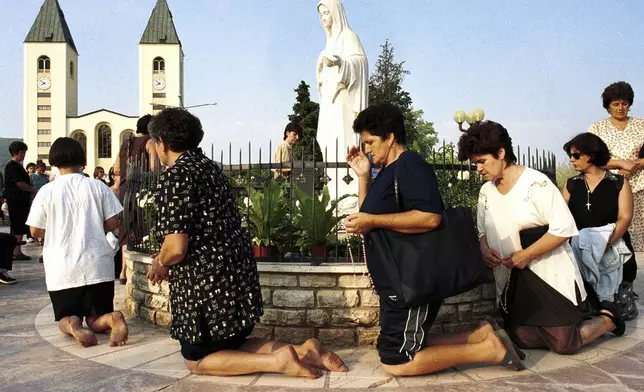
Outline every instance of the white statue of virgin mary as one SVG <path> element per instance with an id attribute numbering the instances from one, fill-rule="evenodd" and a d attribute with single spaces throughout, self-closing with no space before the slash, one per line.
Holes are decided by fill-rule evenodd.
<path id="1" fill-rule="evenodd" d="M 327 37 L 326 46 L 318 58 L 317 67 L 317 80 L 320 108 L 317 132 L 317 141 L 327 161 L 344 162 L 348 148 L 358 144 L 358 139 L 352 128 L 356 115 L 368 106 L 368 93 L 369 89 L 367 57 L 359 38 L 350 28 L 343 5 L 339 0 L 320 0 L 317 7 L 320 20 Z M 346 174 L 342 170 L 338 171 L 340 178 L 335 178 L 335 170 L 329 170 L 329 176 L 333 179 L 328 183 L 332 200 L 336 196 L 335 185 L 338 185 L 338 197 L 351 193 L 357 193 L 357 181 L 347 187 L 342 178 Z"/>

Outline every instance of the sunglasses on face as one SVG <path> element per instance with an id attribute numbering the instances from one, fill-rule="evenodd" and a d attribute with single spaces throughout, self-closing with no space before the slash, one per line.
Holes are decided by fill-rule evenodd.
<path id="1" fill-rule="evenodd" d="M 570 155 L 568 156 L 576 160 L 579 160 L 581 156 L 581 153 L 577 152 L 573 152 L 575 153 L 571 153 L 567 154 Z"/>

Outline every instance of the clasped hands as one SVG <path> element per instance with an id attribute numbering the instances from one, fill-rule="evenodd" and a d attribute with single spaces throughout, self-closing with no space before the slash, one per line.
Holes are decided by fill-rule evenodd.
<path id="1" fill-rule="evenodd" d="M 488 247 L 483 252 L 484 261 L 487 267 L 494 268 L 503 265 L 508 268 L 513 268 L 524 269 L 533 259 L 526 250 L 520 250 L 513 253 L 509 256 L 504 258 L 496 251 Z"/>
<path id="2" fill-rule="evenodd" d="M 621 168 L 618 172 L 618 174 L 628 179 L 632 176 L 633 173 L 644 168 L 644 161 L 642 158 L 637 160 L 624 160 Z"/>
<path id="3" fill-rule="evenodd" d="M 161 265 L 159 262 L 159 253 L 157 253 L 152 256 L 152 262 L 148 270 L 146 277 L 153 285 L 160 284 L 164 281 L 168 280 L 169 268 Z"/>

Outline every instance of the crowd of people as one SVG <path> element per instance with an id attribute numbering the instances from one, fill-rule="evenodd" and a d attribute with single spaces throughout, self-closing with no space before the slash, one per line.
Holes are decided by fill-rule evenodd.
<path id="1" fill-rule="evenodd" d="M 644 120 L 627 116 L 635 98 L 631 86 L 622 81 L 608 86 L 601 97 L 610 118 L 597 122 L 562 146 L 578 174 L 567 180 L 562 191 L 544 174 L 518 164 L 509 132 L 499 123 L 488 121 L 472 125 L 458 140 L 458 157 L 471 162 L 486 182 L 480 190 L 477 211 L 478 244 L 485 264 L 494 271 L 496 299 L 503 317 L 503 327 L 493 318 L 483 320 L 474 331 L 435 335 L 429 333 L 442 305 L 443 297 L 410 306 L 391 292 L 393 276 L 373 260 L 373 232 L 384 230 L 410 235 L 441 230 L 445 208 L 434 169 L 418 153 L 407 149 L 403 112 L 391 104 L 372 105 L 358 115 L 353 125 L 364 146 L 349 149 L 346 161 L 359 179 L 359 212 L 348 217 L 344 223 L 348 235 L 361 235 L 365 244 L 367 266 L 380 300 L 380 332 L 376 346 L 384 370 L 395 376 L 424 375 L 462 364 L 497 364 L 517 371 L 525 368 L 523 349 L 542 349 L 570 355 L 609 332 L 619 337 L 626 333 L 625 321 L 638 315 L 632 286 L 637 274 L 635 251 L 643 251 L 644 187 Z M 151 169 L 162 168 L 155 197 L 160 208 L 156 225 L 161 251 L 154 255 L 147 276 L 153 285 L 168 281 L 172 316 L 170 335 L 180 342 L 185 365 L 193 374 L 223 376 L 270 372 L 317 379 L 324 370 L 343 372 L 349 370 L 340 357 L 312 338 L 299 345 L 249 337 L 264 311 L 257 266 L 226 175 L 199 147 L 204 134 L 200 121 L 187 111 L 170 107 L 153 116 L 140 118 L 136 137 L 121 149 L 116 163 L 106 177 L 104 168 L 96 168 L 92 179 L 83 173 L 86 156 L 78 141 L 61 137 L 52 144 L 48 161 L 58 170 L 51 182 L 41 162 L 22 168 L 27 145 L 17 141 L 10 146 L 12 161 L 6 166 L 4 192 L 11 220 L 11 235 L 0 236 L 12 249 L 11 257 L 0 259 L 0 283 L 16 283 L 9 275 L 13 261 L 28 260 L 20 248 L 26 234 L 42 242 L 46 283 L 60 330 L 85 346 L 97 345 L 96 332 L 110 331 L 111 345 L 126 344 L 129 332 L 123 315 L 114 309 L 114 279 L 126 280 L 126 275 L 118 260 L 129 224 L 121 218 L 129 164 L 141 161 Z M 275 162 L 292 162 L 292 147 L 302 134 L 298 124 L 289 124 L 284 131 L 284 142 L 275 153 Z M 119 244 L 111 244 L 107 237 L 118 230 Z M 275 176 L 289 177 L 289 168 L 280 168 Z M 379 167 L 377 178 L 371 173 L 375 165 Z"/>

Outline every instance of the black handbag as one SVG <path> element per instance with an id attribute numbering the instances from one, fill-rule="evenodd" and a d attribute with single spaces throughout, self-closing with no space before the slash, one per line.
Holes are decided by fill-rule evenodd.
<path id="1" fill-rule="evenodd" d="M 475 228 L 472 209 L 463 207 L 446 209 L 443 207 L 441 223 L 439 227 L 429 232 L 417 234 L 406 234 L 384 229 L 378 229 L 371 231 L 366 245 L 370 251 L 368 261 L 376 289 L 381 296 L 385 295 L 410 307 L 438 301 L 470 290 L 477 287 L 485 281 L 488 273 L 481 254 L 477 233 Z M 398 176 L 394 175 L 395 194 L 398 211 L 401 212 L 398 185 Z"/>

